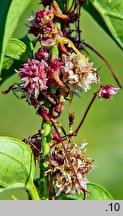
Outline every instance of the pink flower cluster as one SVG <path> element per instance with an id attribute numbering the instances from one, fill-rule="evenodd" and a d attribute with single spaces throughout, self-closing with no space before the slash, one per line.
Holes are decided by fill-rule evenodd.
<path id="1" fill-rule="evenodd" d="M 47 80 L 46 67 L 48 67 L 47 63 L 43 60 L 41 60 L 41 62 L 37 60 L 33 59 L 32 60 L 28 59 L 28 63 L 23 64 L 23 65 L 22 69 L 21 67 L 19 73 L 21 81 L 21 87 L 25 89 L 29 94 L 30 96 L 33 95 L 36 97 L 38 97 L 40 91 L 48 89 L 47 88 Z"/>
<path id="2" fill-rule="evenodd" d="M 63 107 L 63 102 L 70 93 L 78 93 L 81 91 L 88 91 L 93 83 L 97 83 L 100 79 L 98 74 L 92 63 L 89 63 L 88 59 L 78 51 L 72 42 L 63 36 L 63 34 L 58 27 L 54 24 L 54 9 L 47 6 L 45 9 L 37 10 L 34 19 L 32 16 L 29 20 L 31 25 L 29 31 L 31 33 L 35 36 L 40 43 L 41 47 L 35 54 L 33 59 L 28 59 L 27 63 L 23 64 L 19 71 L 21 82 L 21 89 L 25 90 L 28 94 L 30 98 L 33 96 L 36 98 L 43 93 L 44 93 L 47 99 L 57 105 L 53 109 L 53 113 L 55 109 L 60 113 L 58 110 L 58 107 Z M 110 99 L 112 95 L 116 94 L 119 89 L 109 85 L 102 86 L 99 81 L 100 89 L 97 94 L 101 100 L 101 98 Z M 59 58 L 58 58 L 56 53 L 50 54 L 50 47 L 54 45 L 56 43 L 60 51 Z M 49 92 L 52 90 L 49 88 L 54 86 L 57 92 Z M 71 46 L 74 51 L 67 49 Z M 64 45 L 68 43 L 68 48 Z M 60 90 L 57 91 L 57 89 L 62 89 Z M 61 100 L 62 96 L 64 98 Z"/>
<path id="3" fill-rule="evenodd" d="M 49 86 L 58 86 L 62 88 L 68 92 L 78 92 L 82 90 L 86 91 L 90 89 L 90 85 L 95 82 L 96 83 L 97 81 L 96 74 L 95 70 L 94 72 L 87 68 L 85 64 L 79 58 L 78 59 L 76 54 L 74 55 L 70 54 L 71 58 L 71 61 L 67 56 L 63 56 L 63 62 L 59 59 L 54 59 L 50 61 L 48 61 L 48 52 L 42 48 L 38 50 L 38 51 L 35 55 L 36 59 L 28 60 L 28 63 L 23 64 L 22 68 L 20 68 L 19 75 L 20 75 L 21 83 L 21 87 L 26 90 L 29 94 L 30 96 L 33 95 L 37 98 L 40 92 L 48 89 Z"/>

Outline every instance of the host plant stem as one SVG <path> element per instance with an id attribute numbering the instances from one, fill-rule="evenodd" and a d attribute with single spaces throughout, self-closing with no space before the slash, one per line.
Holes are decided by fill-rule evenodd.
<path id="1" fill-rule="evenodd" d="M 41 145 L 40 162 L 40 189 L 39 187 L 40 193 L 40 198 L 43 200 L 48 200 L 50 199 L 49 184 L 49 180 L 48 175 L 45 175 L 45 174 L 48 169 L 48 165 L 46 161 L 46 157 L 49 156 L 50 152 L 50 148 L 51 130 L 51 123 L 44 120 L 43 119 L 42 125 L 43 135 L 41 137 L 42 145 Z M 54 53 L 57 59 L 59 55 L 59 51 L 58 46 L 57 47 L 56 45 L 51 48 L 51 55 Z M 63 10 L 64 4 L 64 0 L 57 0 L 58 3 L 61 9 Z M 57 21 L 54 23 L 59 27 L 57 28 L 61 29 L 61 22 Z"/>

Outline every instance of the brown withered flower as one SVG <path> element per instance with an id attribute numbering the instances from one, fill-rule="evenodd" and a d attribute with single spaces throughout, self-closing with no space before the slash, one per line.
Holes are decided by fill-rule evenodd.
<path id="1" fill-rule="evenodd" d="M 61 144 L 54 146 L 51 150 L 49 158 L 47 158 L 48 166 L 49 164 L 49 169 L 46 174 L 49 173 L 52 177 L 53 185 L 55 193 L 55 196 L 59 196 L 61 192 L 65 192 L 66 194 L 70 193 L 71 194 L 75 194 L 76 192 L 80 193 L 81 191 L 80 186 L 86 190 L 86 186 L 88 182 L 87 178 L 85 176 L 93 167 L 92 159 L 88 158 L 86 154 L 86 148 L 85 150 L 86 143 L 79 146 L 75 143 L 67 143 L 69 144 L 65 144 L 66 150 L 69 155 L 72 165 L 74 168 L 77 175 L 77 177 L 80 183 L 80 185 L 78 185 L 78 184 L 72 170 L 65 153 L 61 145 Z"/>

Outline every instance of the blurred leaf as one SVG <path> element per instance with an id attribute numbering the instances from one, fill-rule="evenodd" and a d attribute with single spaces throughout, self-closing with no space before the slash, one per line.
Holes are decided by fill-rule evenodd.
<path id="1" fill-rule="evenodd" d="M 14 38 L 10 38 L 8 44 L 8 46 L 6 48 L 4 57 L 3 62 L 1 74 L 0 79 L 0 86 L 10 77 L 14 74 L 15 74 L 15 69 L 19 69 L 20 68 L 22 63 L 26 62 L 28 58 L 32 58 L 33 53 L 32 49 L 33 50 L 32 44 L 26 35 L 22 40 L 24 41 L 22 42 L 21 40 Z"/>
<path id="2" fill-rule="evenodd" d="M 113 199 L 109 192 L 104 188 L 101 186 L 94 183 L 88 183 L 87 190 L 87 191 L 91 192 L 87 194 L 87 200 L 111 200 Z"/>
<path id="3" fill-rule="evenodd" d="M 123 0 L 88 0 L 88 3 L 84 5 L 84 8 L 95 20 L 115 41 L 119 46 L 119 47 L 123 49 Z"/>
<path id="4" fill-rule="evenodd" d="M 16 189 L 5 190 L 2 192 L 0 192 L 0 200 L 29 200 L 30 198 L 29 194 L 27 193 L 25 189 L 21 188 L 20 189 L 18 188 Z"/>
<path id="5" fill-rule="evenodd" d="M 6 0 L 1 0 L 0 3 L 0 16 L 1 14 L 0 23 L 0 57 L 2 53 L 2 49 L 3 37 L 5 29 L 5 27 L 6 19 L 9 8 L 12 1 L 13 0 L 4 1 Z"/>
<path id="6" fill-rule="evenodd" d="M 78 195 L 78 193 L 74 194 L 75 195 L 62 193 L 54 199 L 59 200 L 82 200 L 83 199 L 83 195 L 81 194 L 82 195 Z"/>
<path id="7" fill-rule="evenodd" d="M 0 86 L 9 78 L 16 73 L 15 70 L 15 69 L 19 69 L 20 68 L 22 63 L 23 63 L 22 61 L 13 59 L 8 57 L 4 57 L 4 64 L 3 62 L 4 66 L 1 73 L 0 80 Z"/>
<path id="8" fill-rule="evenodd" d="M 34 171 L 35 167 L 33 155 L 31 150 L 28 145 L 27 145 L 23 142 L 20 140 L 14 138 L 6 137 L 0 137 L 0 192 L 3 192 L 10 189 L 25 188 L 28 192 L 32 199 L 39 199 L 38 194 L 33 183 Z"/>
<path id="9" fill-rule="evenodd" d="M 4 56 L 4 58 L 2 70 L 4 69 L 7 70 L 11 67 L 14 62 L 14 59 L 13 59 L 9 57 Z M 2 71 L 1 73 L 1 78 L 2 76 Z"/>
<path id="10" fill-rule="evenodd" d="M 102 187 L 94 183 L 89 183 L 87 184 L 87 188 L 88 194 L 87 192 L 86 200 L 110 200 L 114 199 L 112 197 L 107 190 L 106 190 Z M 55 198 L 58 200 L 83 200 L 83 196 L 81 192 L 80 194 L 76 193 L 75 195 L 62 193 L 63 194 L 59 194 L 61 195 Z"/>
<path id="11" fill-rule="evenodd" d="M 25 52 L 24 56 L 22 56 L 21 60 L 22 58 L 22 61 L 25 61 L 25 59 L 32 58 L 33 58 L 33 45 L 31 41 L 30 40 L 26 34 L 24 37 L 20 39 L 26 46 L 26 54 Z M 23 59 L 24 57 L 24 60 Z"/>
<path id="12" fill-rule="evenodd" d="M 5 56 L 10 58 L 19 60 L 21 55 L 24 53 L 25 53 L 26 49 L 26 45 L 21 41 L 18 39 L 14 38 L 10 38 L 8 44 L 8 46 L 7 46 L 4 54 Z"/>
<path id="13" fill-rule="evenodd" d="M 1 0 L 0 3 L 0 10 L 1 14 L 0 25 L 1 32 L 0 33 L 0 72 L 2 68 L 2 66 L 4 53 L 8 43 L 9 38 L 11 37 L 16 27 L 21 16 L 27 7 L 31 2 L 31 0 L 20 0 L 22 1 L 15 0 L 9 1 L 11 0 L 4 1 L 6 0 Z"/>

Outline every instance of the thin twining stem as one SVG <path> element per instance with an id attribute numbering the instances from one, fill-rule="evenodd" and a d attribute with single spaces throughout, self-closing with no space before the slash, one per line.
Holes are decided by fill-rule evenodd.
<path id="1" fill-rule="evenodd" d="M 78 126 L 75 130 L 71 135 L 76 136 L 78 133 L 87 115 L 92 105 L 96 98 L 97 94 L 95 93 L 92 98 L 85 112 L 83 117 L 80 122 Z"/>
<path id="2" fill-rule="evenodd" d="M 90 49 L 98 56 L 104 61 L 112 75 L 114 79 L 120 88 L 123 88 L 123 87 L 116 76 L 112 68 L 106 59 L 96 50 L 88 44 L 84 42 L 83 43 L 84 45 Z"/>
<path id="3" fill-rule="evenodd" d="M 67 136 L 62 137 L 62 141 L 68 140 L 67 139 L 72 137 L 73 136 L 77 136 L 78 133 L 83 123 L 84 122 L 87 115 L 90 109 L 96 98 L 97 94 L 98 93 L 94 93 L 94 94 L 85 112 L 78 126 L 74 131 L 75 132 L 65 135 Z M 51 145 L 51 148 L 56 145 L 60 143 L 61 141 L 60 140 L 56 142 Z"/>
<path id="4" fill-rule="evenodd" d="M 44 111 L 45 116 L 46 114 L 47 116 L 52 124 L 52 125 L 54 128 L 59 138 L 60 143 L 61 143 L 64 150 L 66 156 L 68 160 L 70 166 L 72 170 L 78 184 L 80 188 L 81 191 L 82 189 L 83 195 L 83 199 L 87 198 L 86 197 L 86 193 L 87 191 L 82 187 L 78 178 L 75 170 L 73 165 L 72 164 L 70 157 L 66 149 L 61 136 L 60 135 L 56 126 L 51 118 L 49 114 L 45 108 L 41 105 L 37 99 L 33 97 L 34 101 L 37 103 L 40 108 L 43 113 Z"/>

